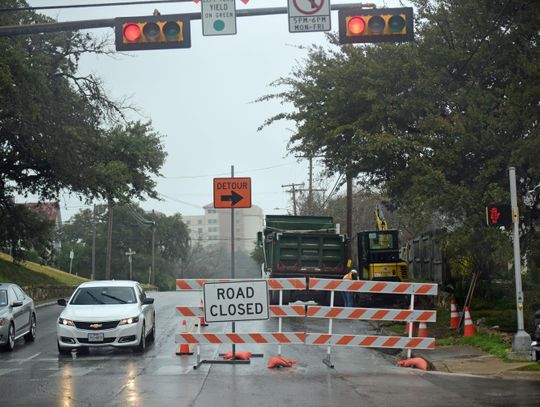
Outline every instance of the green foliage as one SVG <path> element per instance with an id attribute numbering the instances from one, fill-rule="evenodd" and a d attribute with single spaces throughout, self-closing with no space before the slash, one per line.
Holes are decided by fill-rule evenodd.
<path id="1" fill-rule="evenodd" d="M 152 265 L 152 232 L 155 221 L 155 285 L 162 289 L 174 289 L 178 264 L 187 256 L 189 241 L 188 231 L 179 214 L 169 216 L 159 213 L 151 214 L 146 212 L 134 204 L 127 204 L 114 206 L 114 216 L 112 242 L 112 279 L 129 279 L 129 266 L 128 257 L 124 254 L 130 249 L 136 252 L 132 259 L 132 269 L 135 280 L 145 283 L 149 282 L 149 270 Z M 93 214 L 91 210 L 82 210 L 72 218 L 71 222 L 63 228 L 62 243 L 62 252 L 58 259 L 58 266 L 64 270 L 69 270 L 70 259 L 69 254 L 70 250 L 74 250 L 73 273 L 89 278 L 92 270 L 92 250 Z M 95 279 L 105 279 L 105 260 L 107 233 L 107 225 L 106 206 L 96 206 L 96 272 Z"/>
<path id="2" fill-rule="evenodd" d="M 280 89 L 278 93 L 261 97 L 261 101 L 276 98 L 293 106 L 292 112 L 279 114 L 267 120 L 264 125 L 283 119 L 295 121 L 297 130 L 290 140 L 290 152 L 322 155 L 327 172 L 359 176 L 363 189 L 372 188 L 388 197 L 390 207 L 413 221 L 416 230 L 445 227 L 448 233 L 443 241 L 455 279 L 466 279 L 472 271 L 480 272 L 486 284 L 493 278 L 510 278 L 506 265 L 511 258 L 508 232 L 485 228 L 484 209 L 487 203 L 509 202 L 508 166 L 516 166 L 520 196 L 539 183 L 540 177 L 537 153 L 540 141 L 538 122 L 540 90 L 540 51 L 537 46 L 539 39 L 540 9 L 531 3 L 514 0 L 477 1 L 465 0 L 461 2 L 416 0 L 416 42 L 406 44 L 346 45 L 338 46 L 330 35 L 330 48 L 311 47 L 304 63 L 293 70 L 290 76 L 273 83 Z M 529 273 L 540 274 L 536 259 L 537 239 L 533 236 L 522 251 L 532 258 Z M 523 232 L 529 234 L 532 225 L 527 225 Z"/>
<path id="3" fill-rule="evenodd" d="M 56 201 L 62 191 L 68 190 L 86 200 L 103 199 L 112 202 L 128 202 L 131 198 L 156 197 L 154 176 L 158 175 L 166 156 L 159 135 L 152 130 L 150 123 L 132 122 L 118 123 L 126 106 L 109 98 L 104 91 L 101 80 L 93 75 L 78 74 L 78 62 L 84 53 L 105 54 L 111 53 L 105 41 L 97 41 L 83 32 L 76 31 L 0 38 L 0 197 L 0 244 L 14 246 L 13 241 L 42 252 L 45 236 L 44 226 L 32 221 L 28 214 L 21 214 L 13 203 L 16 195 L 36 194 L 40 200 Z M 4 26 L 52 21 L 45 17 L 30 11 L 20 12 L 0 13 L 0 24 Z M 15 7 L 26 4 L 21 1 L 9 0 L 9 4 Z"/>

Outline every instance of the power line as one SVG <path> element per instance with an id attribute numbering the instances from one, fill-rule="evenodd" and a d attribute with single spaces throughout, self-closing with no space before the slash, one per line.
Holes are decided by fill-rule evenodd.
<path id="1" fill-rule="evenodd" d="M 166 199 L 176 202 L 181 203 L 185 205 L 191 206 L 200 209 L 204 209 L 204 207 L 200 205 L 198 205 L 184 201 L 171 197 L 161 193 L 158 194 L 158 195 Z"/>
<path id="2" fill-rule="evenodd" d="M 204 178 L 220 176 L 225 176 L 230 175 L 230 171 L 226 173 L 214 174 L 200 175 L 186 176 L 182 176 L 170 177 L 166 176 L 163 178 L 170 179 L 189 179 Z M 283 164 L 260 168 L 241 171 L 238 171 L 238 173 L 242 174 L 254 172 L 267 170 L 281 167 L 294 165 L 297 163 L 290 163 L 286 164 Z"/>
<path id="3" fill-rule="evenodd" d="M 7 12 L 30 11 L 58 9 L 86 8 L 93 7 L 100 7 L 121 6 L 140 5 L 151 4 L 168 3 L 172 3 L 187 2 L 192 0 L 149 0 L 145 1 L 130 1 L 124 2 L 102 3 L 94 3 L 65 5 L 45 6 L 33 6 L 14 8 L 0 8 L 0 12 Z"/>
<path id="4" fill-rule="evenodd" d="M 343 177 L 343 174 L 340 174 L 335 184 L 330 193 L 326 199 L 323 204 L 323 208 L 328 203 L 335 191 L 336 192 L 337 192 L 336 189 L 338 185 L 341 181 Z"/>

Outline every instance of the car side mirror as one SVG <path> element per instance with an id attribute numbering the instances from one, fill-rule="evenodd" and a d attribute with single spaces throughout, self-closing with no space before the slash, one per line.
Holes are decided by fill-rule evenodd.
<path id="1" fill-rule="evenodd" d="M 13 307 L 19 307 L 23 305 L 23 302 L 21 301 L 12 301 L 14 302 L 10 305 Z"/>
<path id="2" fill-rule="evenodd" d="M 145 298 L 143 301 L 143 305 L 147 305 L 155 303 L 154 302 L 154 298 Z"/>
<path id="3" fill-rule="evenodd" d="M 65 299 L 58 299 L 57 302 L 58 305 L 62 306 L 66 306 L 67 304 Z"/>

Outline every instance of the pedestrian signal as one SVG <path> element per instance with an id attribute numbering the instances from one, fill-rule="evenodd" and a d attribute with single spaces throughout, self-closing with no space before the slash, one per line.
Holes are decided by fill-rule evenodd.
<path id="1" fill-rule="evenodd" d="M 507 204 L 491 204 L 486 207 L 486 221 L 489 226 L 495 226 L 499 227 L 512 225 L 512 210 L 511 205 Z"/>
<path id="2" fill-rule="evenodd" d="M 365 43 L 388 42 L 407 42 L 413 40 L 413 9 L 409 7 L 399 8 L 367 9 L 355 7 L 340 9 L 338 14 L 339 26 L 339 37 L 340 43 Z"/>
<path id="3" fill-rule="evenodd" d="M 115 19 L 115 42 L 117 51 L 125 51 L 179 48 L 191 48 L 190 27 L 190 20 L 187 15 L 177 14 L 179 15 L 167 15 L 136 17 L 124 17 Z"/>

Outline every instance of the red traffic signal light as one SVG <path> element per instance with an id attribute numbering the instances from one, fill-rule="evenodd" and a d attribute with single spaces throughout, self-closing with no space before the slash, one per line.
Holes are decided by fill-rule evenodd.
<path id="1" fill-rule="evenodd" d="M 145 50 L 156 49 L 187 48 L 191 48 L 190 27 L 190 19 L 185 15 L 162 15 L 158 16 L 132 17 L 115 18 L 115 39 L 117 51 L 126 50 Z"/>
<path id="2" fill-rule="evenodd" d="M 505 204 L 491 204 L 486 207 L 486 219 L 488 226 L 496 226 L 496 227 L 512 225 L 513 221 L 512 210 L 511 205 Z"/>
<path id="3" fill-rule="evenodd" d="M 340 9 L 338 14 L 339 24 L 339 35 L 340 43 L 364 43 L 387 42 L 405 42 L 413 40 L 413 9 L 409 7 L 401 8 L 369 9 L 354 7 Z"/>

